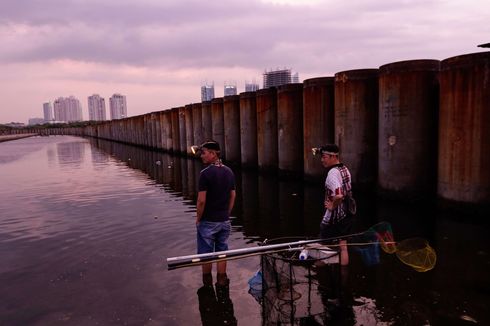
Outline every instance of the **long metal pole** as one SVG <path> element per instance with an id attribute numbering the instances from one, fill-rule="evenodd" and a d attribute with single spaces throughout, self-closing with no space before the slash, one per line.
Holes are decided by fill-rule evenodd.
<path id="1" fill-rule="evenodd" d="M 233 259 L 278 251 L 291 250 L 297 250 L 302 249 L 306 244 L 319 243 L 335 240 L 343 237 L 336 237 L 338 238 L 320 239 L 304 240 L 292 242 L 254 247 L 236 249 L 224 251 L 200 254 L 173 257 L 167 258 L 168 270 L 172 270 L 177 268 L 200 264 L 209 262 Z"/>

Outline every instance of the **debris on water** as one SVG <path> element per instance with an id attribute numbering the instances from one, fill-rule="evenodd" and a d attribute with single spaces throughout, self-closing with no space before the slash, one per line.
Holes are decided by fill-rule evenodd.
<path id="1" fill-rule="evenodd" d="M 157 165 L 161 165 L 161 161 L 157 160 L 159 161 L 156 161 L 156 163 Z"/>
<path id="2" fill-rule="evenodd" d="M 476 320 L 470 316 L 468 315 L 462 315 L 461 314 L 460 319 L 471 322 L 476 324 L 478 323 L 477 320 Z"/>
<path id="3" fill-rule="evenodd" d="M 292 193 L 292 196 L 297 196 L 297 193 Z"/>
<path id="4" fill-rule="evenodd" d="M 158 216 L 154 216 L 154 219 L 158 219 Z"/>
<path id="5" fill-rule="evenodd" d="M 131 161 L 131 158 L 128 158 L 128 161 Z"/>

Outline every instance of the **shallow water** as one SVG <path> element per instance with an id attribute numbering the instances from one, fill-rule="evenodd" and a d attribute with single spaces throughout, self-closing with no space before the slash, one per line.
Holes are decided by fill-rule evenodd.
<path id="1" fill-rule="evenodd" d="M 301 289 L 302 297 L 292 304 L 275 306 L 264 301 L 261 306 L 249 292 L 248 281 L 261 265 L 258 256 L 228 262 L 229 293 L 218 288 L 218 302 L 214 291 L 202 287 L 200 267 L 193 267 L 167 271 L 165 258 L 195 253 L 195 188 L 201 162 L 115 143 L 65 136 L 28 138 L 0 144 L 0 284 L 2 295 L 0 306 L 0 325 L 199 325 L 210 316 L 224 315 L 227 320 L 249 325 L 276 324 L 281 320 L 283 324 L 376 325 L 490 325 L 490 314 L 486 308 L 490 298 L 490 241 L 488 225 L 467 223 L 431 208 L 383 201 L 365 197 L 358 198 L 360 212 L 355 228 L 363 230 L 379 221 L 390 221 L 397 239 L 425 237 L 438 253 L 436 269 L 425 273 L 417 273 L 390 254 L 381 253 L 381 263 L 375 266 L 366 266 L 356 252 L 351 252 L 351 263 L 348 269 L 330 271 L 342 277 L 341 301 L 331 310 L 329 301 L 315 290 Z M 238 199 L 233 215 L 233 230 L 230 240 L 230 248 L 253 246 L 260 240 L 291 236 L 316 236 L 321 217 L 322 181 L 313 186 L 236 169 Z M 298 303 L 312 297 L 308 310 Z M 316 279 L 324 276 L 318 271 Z"/>

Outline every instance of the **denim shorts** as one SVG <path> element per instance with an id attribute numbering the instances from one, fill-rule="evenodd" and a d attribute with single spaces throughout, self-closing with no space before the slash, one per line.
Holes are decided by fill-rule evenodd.
<path id="1" fill-rule="evenodd" d="M 197 244 L 198 254 L 205 253 L 215 252 L 228 250 L 228 245 L 227 241 L 229 237 L 231 230 L 231 222 L 229 221 L 220 222 L 200 221 L 197 225 Z"/>

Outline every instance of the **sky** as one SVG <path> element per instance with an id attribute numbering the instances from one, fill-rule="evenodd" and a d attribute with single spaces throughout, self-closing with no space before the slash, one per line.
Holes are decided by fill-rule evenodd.
<path id="1" fill-rule="evenodd" d="M 313 77 L 332 76 L 337 72 L 354 69 L 374 68 L 397 61 L 423 59 L 443 59 L 464 54 L 486 51 L 476 45 L 490 42 L 490 0 L 228 0 L 216 1 L 192 0 L 0 0 L 0 123 L 17 122 L 27 123 L 28 119 L 43 116 L 42 105 L 59 97 L 75 96 L 81 101 L 84 120 L 88 119 L 87 96 L 98 94 L 106 99 L 106 107 L 113 93 L 127 95 L 128 117 L 167 109 L 200 101 L 200 87 L 205 83 L 214 83 L 216 97 L 223 96 L 224 83 L 236 83 L 239 93 L 244 91 L 245 81 L 262 83 L 262 75 L 266 70 L 288 68 L 299 74 L 300 81 Z"/>

